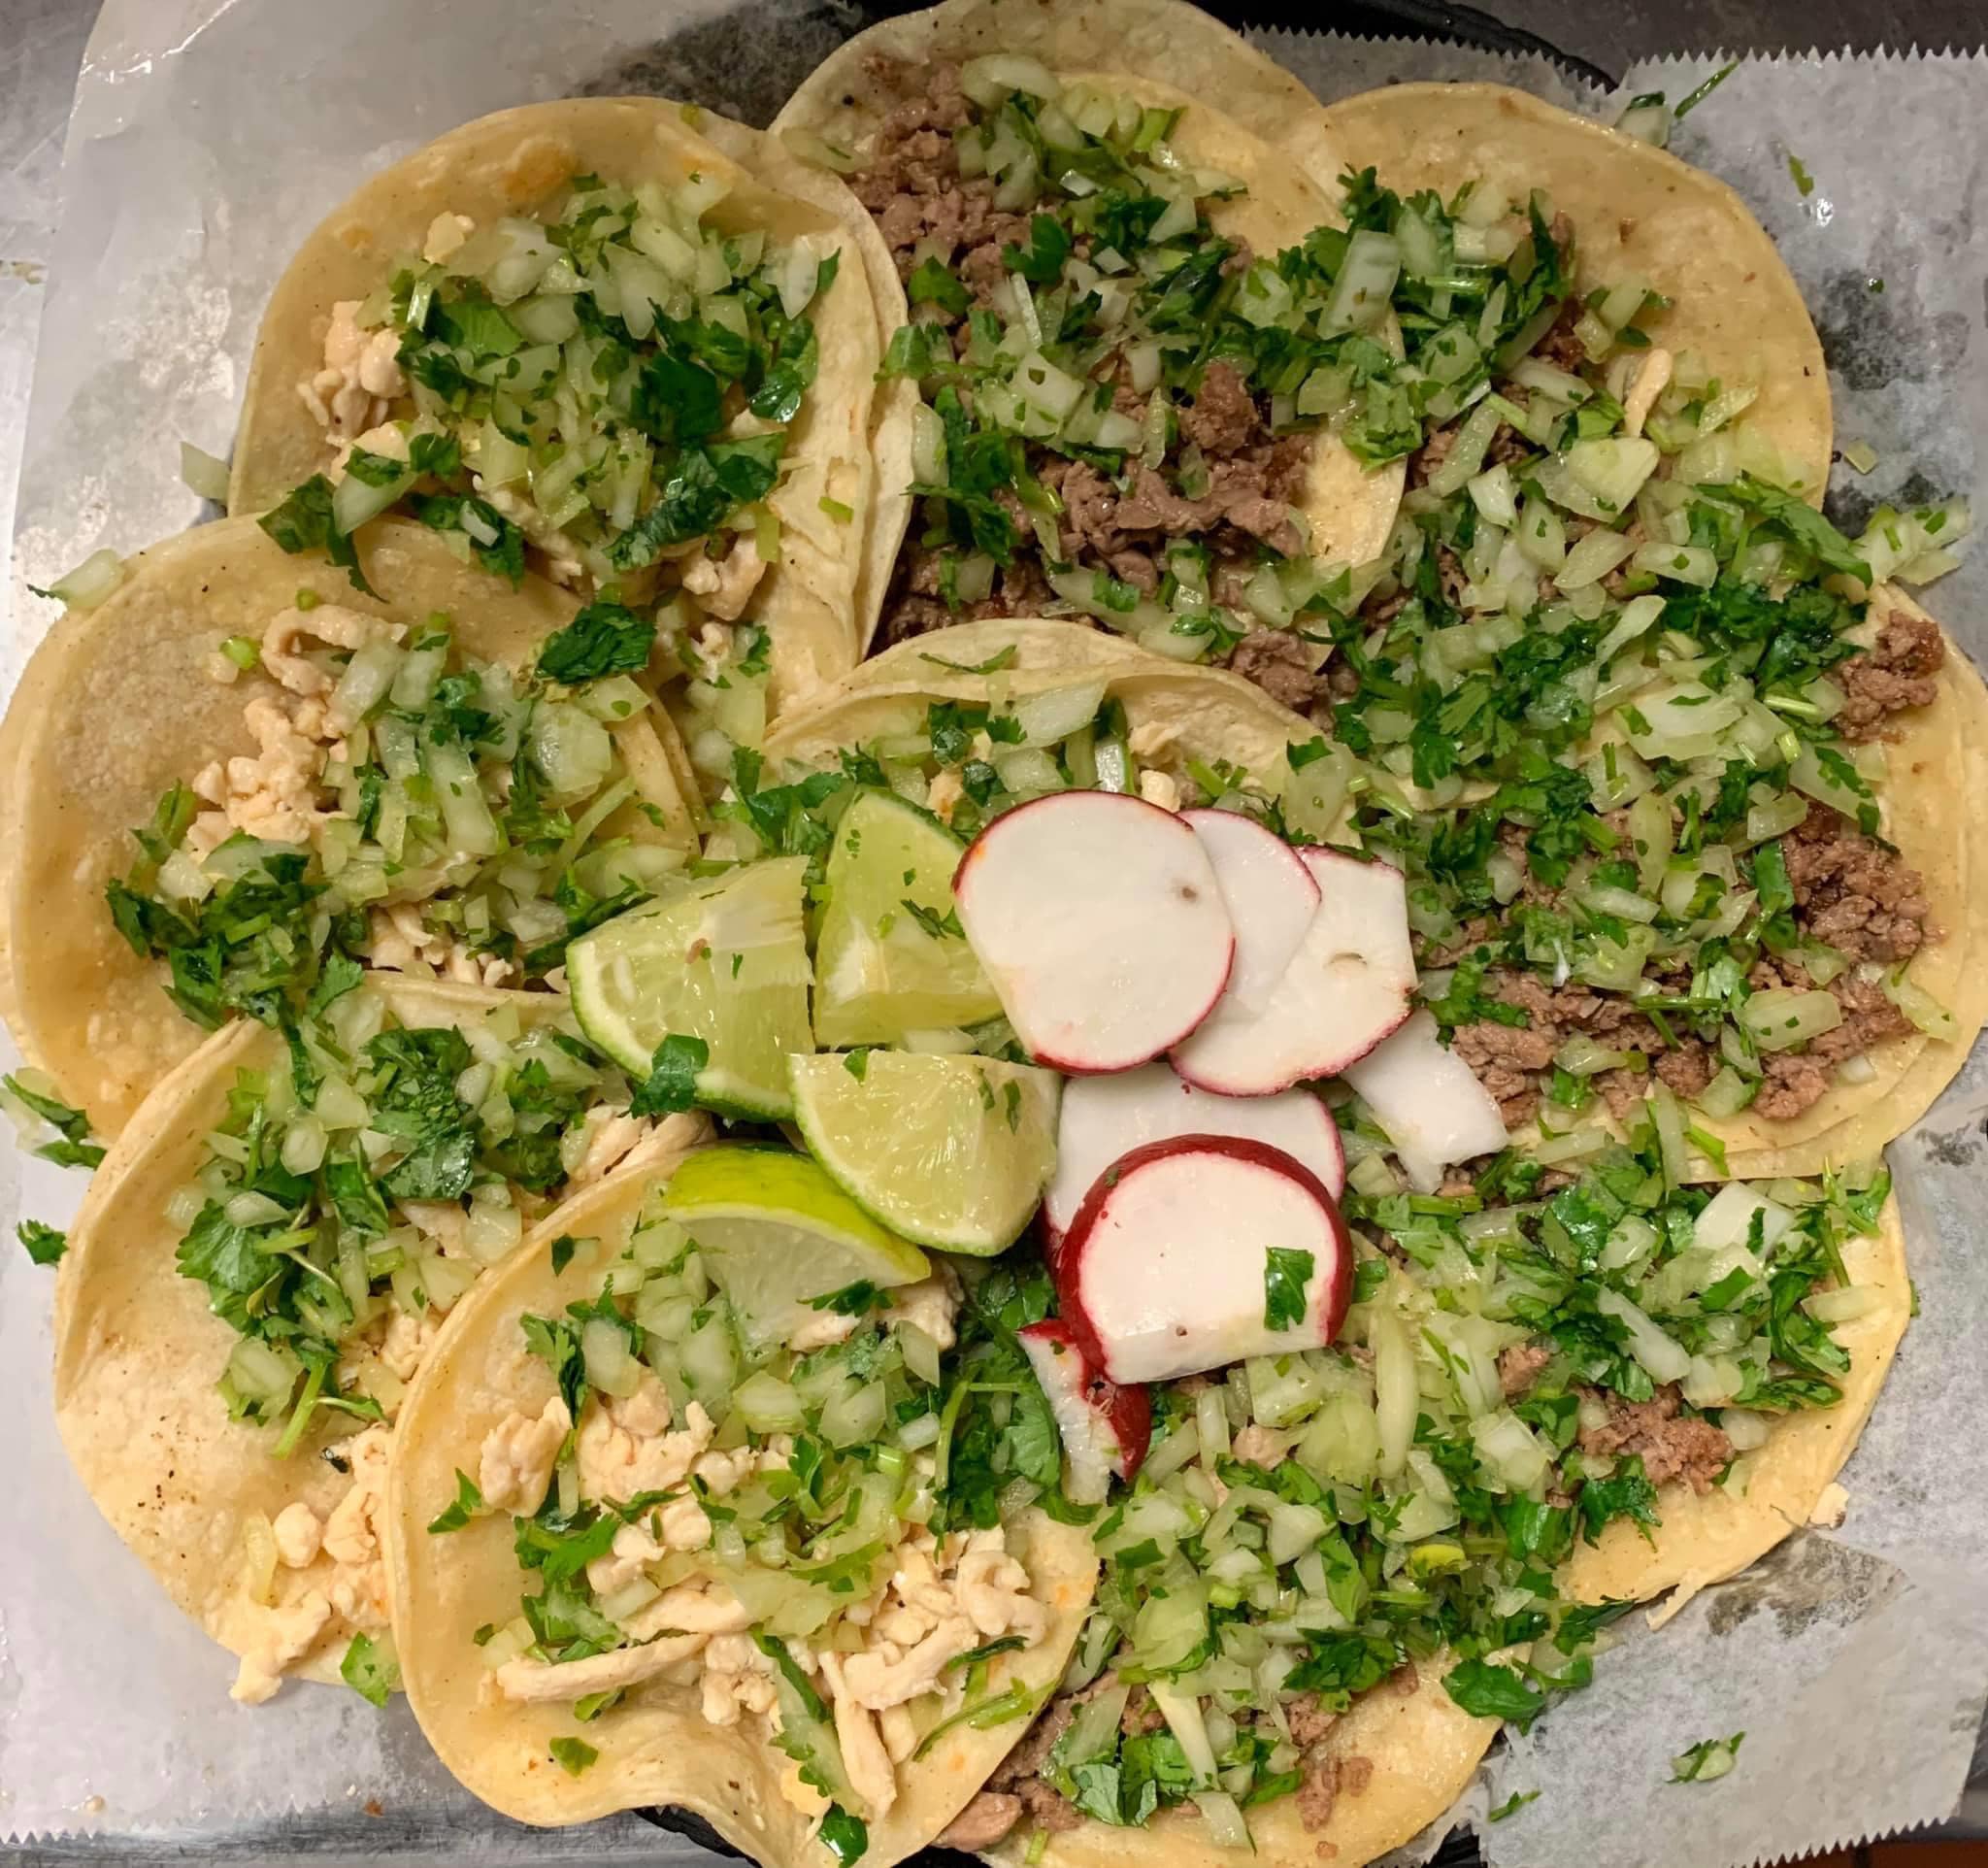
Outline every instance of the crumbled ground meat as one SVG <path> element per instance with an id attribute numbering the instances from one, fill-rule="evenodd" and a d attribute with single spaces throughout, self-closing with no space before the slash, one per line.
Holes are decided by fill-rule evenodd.
<path id="1" fill-rule="evenodd" d="M 1856 959 L 1891 962 L 1910 957 L 1926 942 L 1929 908 L 1921 877 L 1893 851 L 1858 831 L 1841 814 L 1812 803 L 1807 817 L 1783 839 L 1782 849 L 1796 900 L 1796 920 L 1811 937 Z"/>
<path id="2" fill-rule="evenodd" d="M 1178 412 L 1182 441 L 1198 446 L 1207 462 L 1209 486 L 1191 499 L 1152 468 L 1135 463 L 1121 485 L 1083 465 L 1033 450 L 1032 469 L 1066 501 L 1060 545 L 1071 561 L 1110 573 L 1148 594 L 1160 587 L 1159 556 L 1171 537 L 1199 536 L 1220 561 L 1254 561 L 1260 544 L 1290 557 L 1302 551 L 1305 538 L 1290 510 L 1304 495 L 1314 440 L 1309 434 L 1271 437 L 1242 373 L 1226 360 L 1209 363 L 1193 401 Z M 909 276 L 926 243 L 935 243 L 976 298 L 985 304 L 1007 275 L 1003 250 L 1027 239 L 1028 217 L 995 209 L 992 181 L 959 176 L 952 132 L 971 119 L 956 65 L 873 58 L 870 76 L 898 100 L 879 127 L 869 168 L 851 178 L 851 187 L 875 217 L 902 274 Z M 939 594 L 934 561 L 911 549 L 886 602 L 879 634 L 890 644 L 967 618 L 1042 615 L 1053 596 L 1039 571 L 1024 520 L 1017 565 L 1000 573 L 994 592 L 978 603 L 948 609 Z M 1118 412 L 1143 421 L 1146 406 L 1116 355 L 1100 370 Z M 1225 261 L 1224 272 L 1245 271 L 1253 257 L 1245 245 Z M 954 317 L 956 348 L 965 342 L 965 324 Z"/>
<path id="3" fill-rule="evenodd" d="M 1681 1413 L 1681 1399 L 1676 1384 L 1663 1385 L 1649 1401 L 1632 1402 L 1606 1390 L 1584 1389 L 1582 1395 L 1605 1405 L 1608 1418 L 1602 1426 L 1580 1428 L 1579 1443 L 1582 1451 L 1610 1455 L 1640 1455 L 1647 1479 L 1659 1485 L 1680 1478 L 1690 1484 L 1694 1491 L 1703 1495 L 1734 1457 L 1734 1447 L 1724 1431 L 1707 1420 Z"/>
<path id="4" fill-rule="evenodd" d="M 1012 1793 L 983 1790 L 973 1798 L 937 1839 L 937 1846 L 971 1851 L 977 1851 L 991 1847 L 1005 1838 L 1020 1819 L 1023 1812 L 1022 1798 Z"/>
<path id="5" fill-rule="evenodd" d="M 1938 692 L 1938 678 L 1945 658 L 1945 643 L 1938 625 L 1930 617 L 1896 609 L 1889 614 L 1872 648 L 1850 658 L 1834 671 L 1834 679 L 1846 694 L 1846 704 L 1834 722 L 1845 738 L 1859 742 L 1887 736 L 1896 713 L 1931 704 Z"/>
<path id="6" fill-rule="evenodd" d="M 1560 1039 L 1555 1031 L 1535 1026 L 1512 1026 L 1488 1020 L 1457 1027 L 1451 1049 L 1469 1064 L 1486 1091 L 1498 1105 L 1507 1129 L 1520 1127 L 1532 1115 L 1538 1103 L 1537 1074 L 1550 1069 Z"/>
<path id="7" fill-rule="evenodd" d="M 1302 714 L 1329 690 L 1326 678 L 1313 666 L 1317 649 L 1287 630 L 1254 629 L 1234 647 L 1226 665 L 1263 688 L 1274 699 Z"/>
<path id="8" fill-rule="evenodd" d="M 1886 1041 L 1908 1034 L 1914 1028 L 1885 995 L 1880 983 L 1860 981 L 1852 971 L 1832 981 L 1828 988 L 1843 1010 L 1843 1023 L 1812 1040 L 1802 1051 L 1770 1052 L 1763 1056 L 1764 1081 L 1752 1108 L 1768 1119 L 1786 1120 L 1805 1113 L 1833 1085 L 1837 1065 L 1849 1057 L 1864 1054 Z M 1810 990 L 1814 983 L 1792 961 L 1761 961 L 1749 979 L 1757 990 L 1782 985 Z"/>
<path id="9" fill-rule="evenodd" d="M 1514 1344 L 1501 1351 L 1498 1360 L 1498 1369 L 1503 1395 L 1508 1400 L 1526 1393 L 1536 1382 L 1540 1372 L 1552 1358 L 1552 1351 L 1534 1345 Z"/>
<path id="10" fill-rule="evenodd" d="M 1337 1721 L 1339 1716 L 1321 1705 L 1317 1692 L 1303 1692 L 1287 1702 L 1284 1711 L 1292 1741 L 1301 1751 L 1308 1750 L 1325 1736 Z"/>
<path id="11" fill-rule="evenodd" d="M 1567 372 L 1577 373 L 1588 360 L 1586 350 L 1574 329 L 1584 310 L 1578 297 L 1567 301 L 1554 324 L 1535 348 L 1532 354 L 1542 361 Z"/>
<path id="12" fill-rule="evenodd" d="M 1211 457 L 1228 458 L 1257 444 L 1264 430 L 1245 381 L 1230 362 L 1219 360 L 1209 363 L 1192 406 L 1180 413 L 1179 421 L 1182 434 Z"/>
<path id="13" fill-rule="evenodd" d="M 1302 1824 L 1309 1832 L 1326 1827 L 1340 1795 L 1357 1795 L 1366 1789 L 1373 1779 L 1372 1761 L 1362 1756 L 1316 1759 L 1306 1766 L 1304 1781 L 1295 1795 Z"/>

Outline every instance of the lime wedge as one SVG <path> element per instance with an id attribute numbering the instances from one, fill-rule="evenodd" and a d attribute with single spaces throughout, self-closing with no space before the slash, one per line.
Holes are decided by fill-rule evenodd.
<path id="1" fill-rule="evenodd" d="M 936 819 L 888 792 L 866 791 L 851 804 L 840 821 L 825 874 L 827 905 L 821 916 L 816 950 L 815 1040 L 822 1047 L 902 1042 L 909 1030 L 976 1024 L 999 1016 L 1000 1004 L 957 924 L 950 882 L 965 847 Z"/>
<path id="2" fill-rule="evenodd" d="M 809 1301 L 865 1282 L 886 1289 L 929 1277 L 930 1262 L 920 1250 L 880 1227 L 807 1156 L 773 1149 L 719 1145 L 693 1152 L 679 1165 L 665 1191 L 663 1210 L 690 1234 L 714 1281 L 724 1290 L 754 1349 L 784 1341 L 819 1314 Z"/>
<path id="3" fill-rule="evenodd" d="M 808 1004 L 810 974 L 802 908 L 807 858 L 789 857 L 759 862 L 688 887 L 606 923 L 568 946 L 566 970 L 575 1016 L 586 1037 L 619 1063 L 639 1084 L 648 1076 L 656 1048 L 671 1034 L 704 1040 L 710 1055 L 696 1082 L 697 1100 L 706 1107 L 757 1117 L 785 1117 L 791 1114 L 785 1057 L 811 1044 Z"/>
<path id="4" fill-rule="evenodd" d="M 796 1122 L 815 1158 L 864 1210 L 909 1239 L 944 1250 L 978 1255 L 997 1254 L 1016 1239 L 1037 1208 L 1055 1162 L 1055 1130 L 1061 1084 L 1053 1072 L 971 1056 L 871 1051 L 840 1055 L 797 1055 L 790 1060 Z"/>

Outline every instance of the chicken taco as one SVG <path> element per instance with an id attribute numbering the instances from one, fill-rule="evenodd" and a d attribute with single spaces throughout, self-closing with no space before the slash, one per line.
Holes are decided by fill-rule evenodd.
<path id="1" fill-rule="evenodd" d="M 348 1682 L 382 1701 L 393 1669 L 380 1537 L 387 1450 L 405 1391 L 451 1307 L 561 1199 L 621 1166 L 671 1161 L 705 1131 L 698 1117 L 631 1115 L 628 1082 L 579 1038 L 562 998 L 426 982 L 378 980 L 342 992 L 284 1035 L 244 1019 L 217 1033 L 154 1089 L 112 1148 L 94 1179 L 59 1270 L 54 1396 L 65 1450 L 100 1510 L 181 1607 L 242 1661 L 233 1696 L 260 1703 L 288 1676 Z"/>
<path id="2" fill-rule="evenodd" d="M 145 551 L 105 603 L 61 622 L 36 654 L 8 732 L 20 774 L 6 872 L 7 1017 L 24 1051 L 103 1134 L 115 1134 L 155 1082 L 237 1013 L 279 1027 L 357 967 L 382 968 L 501 986 L 544 985 L 572 932 L 632 903 L 695 853 L 704 817 L 695 776 L 650 679 L 672 665 L 651 619 L 605 599 L 584 606 L 532 575 L 514 589 L 462 564 L 434 530 L 381 518 L 353 536 L 373 595 L 350 588 L 335 566 L 288 556 L 250 520 L 221 520 Z M 727 683 L 727 703 L 765 712 L 764 654 Z"/>
<path id="3" fill-rule="evenodd" d="M 1001 1315 L 1014 1290 L 1001 1267 L 967 1265 L 971 1280 L 879 1227 L 805 1156 L 732 1146 L 646 1175 L 624 1173 L 565 1210 L 459 1307 L 408 1400 L 394 1452 L 384 1531 L 398 1642 L 410 1702 L 436 1752 L 470 1789 L 514 1819 L 555 1825 L 653 1803 L 689 1809 L 759 1863 L 896 1861 L 930 1842 L 978 1788 L 1066 1666 L 1095 1584 L 1097 1562 L 1085 1530 L 1024 1502 L 1042 1488 L 988 1462 L 1007 1448 L 1027 1368 Z"/>
<path id="4" fill-rule="evenodd" d="M 859 591 L 871 529 L 881 521 L 872 468 L 873 386 L 881 342 L 904 310 L 894 277 L 864 250 L 876 238 L 841 184 L 817 172 L 793 193 L 779 183 L 799 166 L 750 132 L 658 99 L 584 99 L 523 107 L 463 125 L 374 177 L 313 232 L 276 287 L 258 338 L 230 484 L 230 512 L 257 516 L 287 550 L 327 549 L 344 561 L 354 527 L 391 509 L 440 529 L 485 568 L 514 581 L 526 564 L 561 582 L 666 603 L 691 636 L 748 618 L 769 633 L 775 696 L 783 704 L 837 677 L 860 651 Z M 725 148 L 695 129 L 710 120 Z"/>
<path id="5" fill-rule="evenodd" d="M 1394 378 L 1401 338 L 1388 310 L 1392 272 L 1338 229 L 1330 200 L 1258 125 L 1225 114 L 1262 60 L 1188 7 L 997 8 L 976 3 L 882 23 L 852 41 L 808 81 L 778 121 L 790 146 L 845 175 L 895 255 L 914 312 L 886 353 L 884 375 L 922 385 L 911 461 L 918 508 L 880 627 L 886 643 L 967 617 L 1058 613 L 1100 623 L 1191 661 L 1226 654 L 1242 631 L 1289 617 L 1329 574 L 1373 558 L 1384 544 L 1420 426 Z M 1167 23 L 1210 42 L 1207 89 L 1177 89 L 1181 45 L 1163 43 Z"/>

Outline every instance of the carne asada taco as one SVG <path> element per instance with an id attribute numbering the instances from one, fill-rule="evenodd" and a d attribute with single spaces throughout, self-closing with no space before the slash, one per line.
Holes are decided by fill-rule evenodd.
<path id="1" fill-rule="evenodd" d="M 1381 550 L 1400 495 L 1402 461 L 1422 437 L 1415 412 L 1394 377 L 1401 343 L 1387 305 L 1396 266 L 1370 242 L 1350 247 L 1330 203 L 1287 153 L 1221 111 L 1220 99 L 1177 89 L 1178 49 L 1164 54 L 1135 7 L 1122 33 L 1109 5 L 1076 10 L 1098 27 L 1083 59 L 1062 10 L 974 6 L 884 23 L 856 39 L 807 83 L 779 119 L 791 144 L 842 172 L 873 212 L 907 282 L 914 317 L 890 346 L 884 373 L 923 386 L 912 458 L 921 509 L 881 625 L 888 642 L 971 616 L 1059 613 L 1099 622 L 1192 661 L 1225 653 L 1243 630 L 1289 618 L 1315 586 Z M 1218 94 L 1239 42 L 1184 7 L 1165 12 L 1222 39 L 1207 69 Z"/>
<path id="2" fill-rule="evenodd" d="M 1006 1495 L 1035 1489 L 988 1466 L 1028 1373 L 998 1315 L 1012 1286 L 1000 1267 L 965 1266 L 973 1282 L 877 1226 L 806 1156 L 723 1147 L 648 1174 L 623 1174 L 567 1208 L 457 1309 L 408 1400 L 392 1463 L 384 1532 L 396 1632 L 409 1700 L 436 1752 L 468 1788 L 514 1819 L 557 1825 L 651 1803 L 690 1809 L 756 1862 L 896 1861 L 930 1842 L 972 1797 L 1067 1664 L 1096 1580 L 1088 1532 Z"/>
<path id="3" fill-rule="evenodd" d="M 1684 424 L 1706 434 L 1737 424 L 1745 466 L 1820 506 L 1833 448 L 1827 364 L 1800 290 L 1767 232 L 1726 183 L 1638 138 L 1586 120 L 1521 92 L 1491 84 L 1407 83 L 1359 94 L 1324 109 L 1323 130 L 1353 168 L 1376 172 L 1381 186 L 1415 202 L 1426 234 L 1440 235 L 1445 208 L 1465 231 L 1447 237 L 1457 255 L 1509 240 L 1508 214 L 1523 224 L 1536 190 L 1564 224 L 1555 241 L 1572 245 L 1572 293 L 1559 330 L 1536 354 L 1562 370 L 1610 350 L 1609 335 L 1633 323 L 1647 342 L 1627 393 L 1665 417 L 1653 430 Z M 1411 359 L 1423 353 L 1415 337 L 1431 334 L 1447 318 L 1414 318 L 1402 307 Z M 1406 227 L 1405 271 L 1414 277 L 1415 229 Z M 1643 292 L 1658 294 L 1669 303 L 1640 316 Z"/>
<path id="4" fill-rule="evenodd" d="M 288 1675 L 378 1686 L 391 1668 L 379 1535 L 385 1454 L 402 1396 L 448 1310 L 565 1193 L 597 1184 L 620 1163 L 670 1162 L 704 1132 L 702 1118 L 632 1117 L 628 1083 L 578 1038 L 563 998 L 383 978 L 342 992 L 284 1035 L 245 1019 L 213 1036 L 143 1103 L 95 1176 L 59 1271 L 54 1388 L 58 1419 L 69 1456 L 102 1513 L 183 1610 L 243 1660 L 234 1696 L 259 1703 Z"/>
<path id="5" fill-rule="evenodd" d="M 514 589 L 461 563 L 434 530 L 387 518 L 353 536 L 375 596 L 351 589 L 335 565 L 287 555 L 249 519 L 208 524 L 143 553 L 106 603 L 62 621 L 37 653 L 15 714 L 19 772 L 6 887 L 8 1021 L 25 1051 L 108 1136 L 201 1035 L 239 1012 L 274 1025 L 296 1015 L 327 977 L 355 963 L 492 984 L 544 984 L 570 933 L 637 899 L 696 851 L 703 806 L 675 729 L 646 684 L 656 626 L 614 602 L 577 603 L 536 576 Z M 763 656 L 756 677 L 735 663 L 728 700 L 766 706 Z"/>
<path id="6" fill-rule="evenodd" d="M 691 635 L 748 617 L 771 635 L 775 697 L 784 703 L 838 676 L 859 653 L 858 588 L 877 508 L 870 450 L 873 386 L 882 336 L 904 309 L 891 276 L 851 250 L 862 212 L 832 178 L 813 177 L 806 197 L 780 189 L 777 176 L 797 166 L 739 126 L 724 125 L 726 150 L 695 132 L 703 114 L 656 99 L 587 99 L 523 107 L 465 124 L 373 178 L 313 232 L 276 288 L 257 342 L 229 492 L 232 513 L 259 515 L 289 550 L 340 546 L 365 517 L 398 509 L 452 535 L 489 569 L 515 577 L 525 562 L 563 583 L 612 588 L 624 599 L 668 598 Z"/>

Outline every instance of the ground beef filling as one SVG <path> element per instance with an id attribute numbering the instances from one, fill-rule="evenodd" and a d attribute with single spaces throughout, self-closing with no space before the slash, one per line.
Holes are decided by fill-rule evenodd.
<path id="1" fill-rule="evenodd" d="M 1930 705 L 1937 696 L 1940 672 L 1945 658 L 1945 642 L 1938 623 L 1930 617 L 1897 610 L 1889 613 L 1873 647 L 1848 659 L 1834 671 L 1834 678 L 1846 696 L 1845 706 L 1833 722 L 1847 740 L 1868 741 L 1891 736 L 1898 713 Z"/>
<path id="2" fill-rule="evenodd" d="M 1837 1066 L 1914 1028 L 1873 980 L 1859 977 L 1859 966 L 1905 961 L 1937 935 L 1923 880 L 1897 852 L 1863 833 L 1839 813 L 1811 802 L 1807 817 L 1781 841 L 1799 927 L 1806 938 L 1837 950 L 1852 964 L 1826 985 L 1842 1009 L 1842 1023 L 1799 1050 L 1763 1054 L 1764 1082 L 1752 1107 L 1767 1119 L 1784 1120 L 1805 1113 L 1832 1086 Z M 1641 1051 L 1655 1077 L 1687 1101 L 1702 1093 L 1723 1063 L 1715 1047 L 1673 1022 L 1674 1046 L 1627 999 L 1574 984 L 1555 988 L 1517 967 L 1493 967 L 1483 978 L 1486 994 L 1525 1013 L 1526 1023 L 1511 1025 L 1486 1020 L 1458 1027 L 1452 1042 L 1499 1106 L 1508 1127 L 1524 1123 L 1537 1110 L 1541 1079 L 1567 1038 L 1578 1032 L 1610 1049 Z M 1628 1067 L 1602 1072 L 1591 1081 L 1616 1116 L 1625 1116 L 1644 1097 L 1650 1077 Z M 1793 959 L 1769 957 L 1757 962 L 1748 981 L 1754 989 L 1813 989 L 1815 983 Z M 1460 941 L 1423 955 L 1424 966 L 1446 964 L 1497 938 L 1496 925 L 1487 919 L 1469 923 Z M 1550 905 L 1555 896 L 1527 879 L 1519 899 Z"/>
<path id="3" fill-rule="evenodd" d="M 1695 1493 L 1705 1494 L 1734 1458 L 1735 1449 L 1724 1431 L 1706 1419 L 1683 1412 L 1680 1392 L 1674 1383 L 1658 1389 L 1648 1401 L 1631 1402 L 1609 1391 L 1583 1388 L 1583 1400 L 1601 1403 L 1608 1417 L 1600 1426 L 1583 1426 L 1578 1435 L 1581 1451 L 1611 1456 L 1640 1456 L 1649 1482 L 1658 1485 L 1679 1479 L 1689 1484 Z"/>
<path id="4" fill-rule="evenodd" d="M 1190 498 L 1166 475 L 1131 459 L 1115 479 L 1044 448 L 1030 448 L 1030 469 L 1063 503 L 1057 525 L 1060 558 L 1082 569 L 1106 571 L 1148 595 L 1159 589 L 1167 541 L 1189 536 L 1207 544 L 1216 558 L 1216 589 L 1254 569 L 1263 546 L 1288 557 L 1304 550 L 1304 538 L 1289 510 L 1304 497 L 1313 443 L 1310 435 L 1272 436 L 1242 373 L 1218 359 L 1207 366 L 1192 401 L 1178 411 L 1179 443 L 1200 449 L 1207 467 L 1207 489 Z M 873 215 L 904 277 L 936 246 L 979 304 L 987 304 L 1006 274 L 1004 248 L 1027 240 L 1029 217 L 996 209 L 992 181 L 959 176 L 952 133 L 973 120 L 954 64 L 871 59 L 869 76 L 898 101 L 879 126 L 869 167 L 850 179 L 852 189 Z M 941 553 L 908 542 L 886 599 L 879 631 L 887 644 L 969 618 L 1042 616 L 1056 599 L 1031 550 L 1018 551 L 987 597 L 953 607 L 943 594 Z M 1241 670 L 1256 680 L 1258 667 L 1277 681 L 1282 699 L 1312 672 L 1281 654 L 1242 656 Z M 1124 380 L 1116 359 L 1102 366 L 1119 412 L 1143 420 L 1146 402 Z M 1031 535 L 1030 517 L 1010 495 L 1003 498 L 1023 541 Z M 952 320 L 954 345 L 964 348 L 967 326 L 964 317 Z M 1248 266 L 1247 249 L 1230 256 L 1225 272 Z"/>

